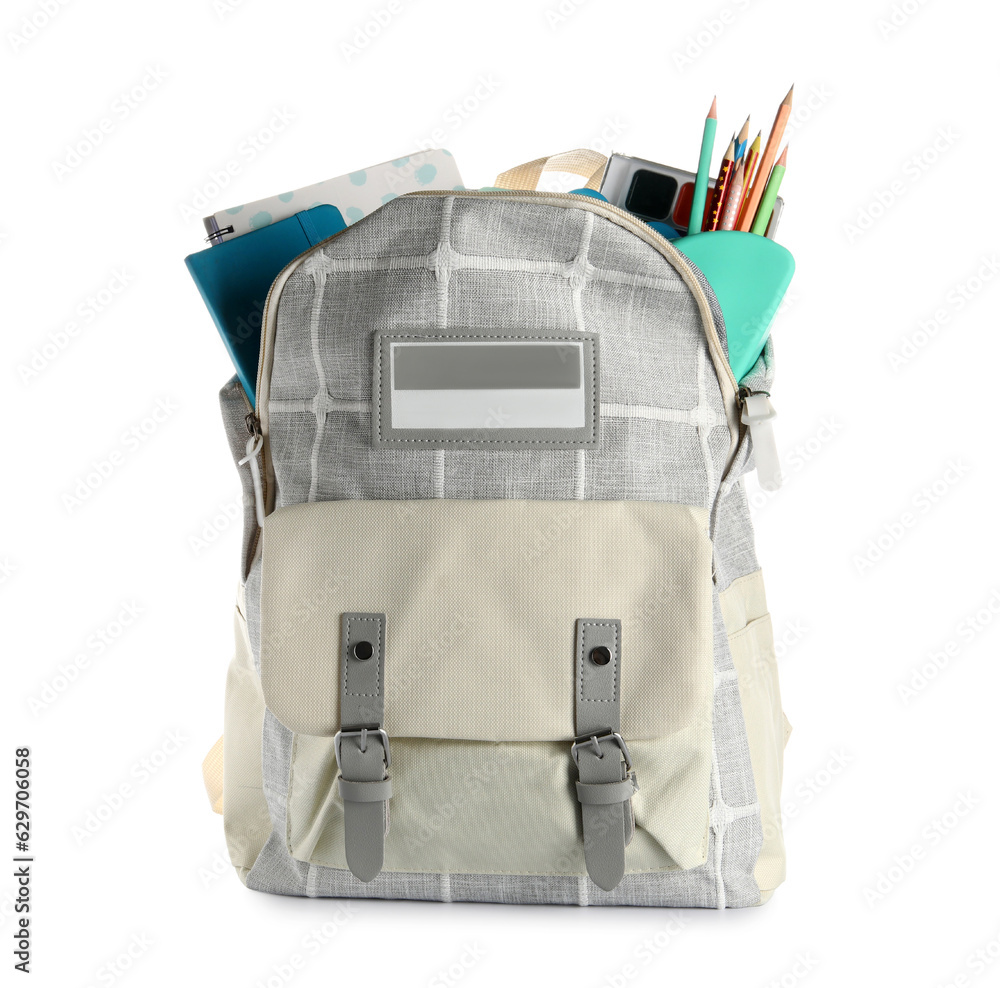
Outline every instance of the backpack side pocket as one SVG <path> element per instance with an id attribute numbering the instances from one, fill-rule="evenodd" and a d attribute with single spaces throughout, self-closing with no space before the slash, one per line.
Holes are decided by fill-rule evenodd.
<path id="1" fill-rule="evenodd" d="M 762 572 L 758 570 L 730 583 L 719 597 L 738 680 L 755 784 L 760 807 L 763 842 L 755 870 L 755 876 L 764 902 L 785 877 L 785 858 L 780 800 L 784 750 L 791 728 L 782 710 L 771 620 L 767 611 Z"/>

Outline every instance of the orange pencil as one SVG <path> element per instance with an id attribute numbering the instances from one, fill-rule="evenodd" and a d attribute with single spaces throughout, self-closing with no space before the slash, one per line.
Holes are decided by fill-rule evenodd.
<path id="1" fill-rule="evenodd" d="M 744 183 L 738 207 L 737 217 L 734 229 L 739 228 L 739 221 L 743 215 L 749 190 L 753 179 L 755 166 L 760 156 L 761 132 L 759 132 L 751 145 L 744 158 L 745 165 L 744 176 Z"/>
<path id="2" fill-rule="evenodd" d="M 744 173 L 745 159 L 741 159 L 735 167 L 723 210 L 722 218 L 719 229 L 724 231 L 733 229 L 735 225 L 744 187 Z"/>
<path id="3" fill-rule="evenodd" d="M 703 229 L 707 231 L 714 231 L 719 229 L 726 195 L 734 169 L 735 143 L 735 136 L 730 142 L 723 158 L 713 192 L 710 208 L 707 212 Z"/>
<path id="4" fill-rule="evenodd" d="M 738 221 L 737 228 L 742 231 L 749 231 L 765 189 L 787 122 L 790 116 L 794 85 L 779 106 L 771 131 L 751 188 L 746 200 L 746 205 Z"/>

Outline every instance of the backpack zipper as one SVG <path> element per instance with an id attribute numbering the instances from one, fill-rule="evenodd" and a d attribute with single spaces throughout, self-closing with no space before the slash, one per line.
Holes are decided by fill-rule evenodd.
<path id="1" fill-rule="evenodd" d="M 258 417 L 245 391 L 241 385 L 240 390 L 247 412 L 244 419 L 249 436 L 245 457 L 239 461 L 238 466 L 242 467 L 253 455 L 254 461 L 263 449 L 263 438 Z M 254 466 L 250 466 L 253 483 L 257 527 L 249 553 L 249 559 L 254 560 L 262 529 L 262 521 L 266 507 L 266 495 L 267 491 L 266 476 L 261 474 L 258 464 L 254 462 Z"/>
<path id="2" fill-rule="evenodd" d="M 777 413 L 770 401 L 770 392 L 762 390 L 755 390 L 742 385 L 737 392 L 737 396 L 741 411 L 740 422 L 748 427 L 751 441 L 753 445 L 758 482 L 763 490 L 771 492 L 779 488 L 782 481 L 779 457 L 772 422 Z"/>

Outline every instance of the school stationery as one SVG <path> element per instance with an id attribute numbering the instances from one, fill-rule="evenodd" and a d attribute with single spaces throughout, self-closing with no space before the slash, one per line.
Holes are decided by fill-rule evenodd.
<path id="1" fill-rule="evenodd" d="M 726 196 L 722 219 L 719 229 L 723 231 L 733 230 L 735 224 L 744 185 L 744 176 L 745 160 L 741 159 L 736 165 L 735 172 Z"/>
<path id="2" fill-rule="evenodd" d="M 615 153 L 607 161 L 599 189 L 607 201 L 640 217 L 669 240 L 687 232 L 696 174 L 649 160 Z M 783 204 L 780 195 L 776 201 L 774 214 L 767 236 L 773 238 L 777 227 Z M 715 179 L 709 179 L 709 189 L 714 189 Z"/>
<path id="3" fill-rule="evenodd" d="M 745 210 L 749 190 L 760 154 L 761 138 L 761 132 L 760 131 L 746 152 L 745 157 L 744 183 L 738 208 L 736 224 L 734 228 L 738 227 L 739 221 Z"/>
<path id="4" fill-rule="evenodd" d="M 780 156 L 772 169 L 751 230 L 755 234 L 762 235 L 766 232 L 772 213 L 775 201 L 786 169 L 787 153 L 787 144 Z"/>
<path id="5" fill-rule="evenodd" d="M 435 149 L 419 152 L 364 168 L 289 192 L 219 211 L 204 220 L 210 243 L 216 245 L 289 217 L 300 211 L 322 204 L 330 204 L 339 208 L 346 224 L 351 224 L 398 195 L 418 190 L 448 190 L 464 188 L 454 157 L 446 149 Z"/>
<path id="6" fill-rule="evenodd" d="M 667 224 L 674 232 L 687 229 L 695 177 L 693 173 L 649 160 L 615 153 L 609 158 L 600 183 L 600 191 L 607 201 L 622 208 L 647 221 Z"/>
<path id="7" fill-rule="evenodd" d="M 273 280 L 285 265 L 312 246 L 344 229 L 344 220 L 337 208 L 330 205 L 320 205 L 245 235 L 188 256 L 185 263 L 212 317 L 235 366 L 241 383 L 248 397 L 254 403 L 262 313 L 268 290 Z"/>
<path id="8" fill-rule="evenodd" d="M 748 116 L 736 139 L 736 145 L 734 151 L 734 159 L 737 163 L 742 159 L 746 151 L 747 147 L 750 117 Z"/>
<path id="9" fill-rule="evenodd" d="M 688 234 L 701 231 L 709 179 L 709 173 L 717 125 L 717 100 L 714 98 L 705 122 L 699 160 L 693 192 L 688 227 Z"/>
<path id="10" fill-rule="evenodd" d="M 771 325 L 794 273 L 794 259 L 786 248 L 764 237 L 737 231 L 717 231 L 679 238 L 673 245 L 698 266 L 712 287 L 723 314 L 726 329 L 729 363 L 737 380 L 741 380 L 754 366 L 766 341 Z"/>
<path id="11" fill-rule="evenodd" d="M 753 184 L 747 196 L 747 206 L 741 215 L 737 225 L 739 230 L 749 230 L 759 205 L 788 120 L 790 116 L 794 85 L 789 91 L 779 107 L 764 150 L 754 177 Z"/>
<path id="12" fill-rule="evenodd" d="M 712 192 L 710 208 L 703 224 L 703 230 L 713 231 L 720 228 L 725 201 L 734 169 L 735 137 L 729 144 L 723 158 L 722 164 Z"/>

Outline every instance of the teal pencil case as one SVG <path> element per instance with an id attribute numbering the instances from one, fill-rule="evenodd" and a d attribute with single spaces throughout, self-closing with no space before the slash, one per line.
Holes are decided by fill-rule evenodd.
<path id="1" fill-rule="evenodd" d="M 753 368 L 766 342 L 772 323 L 785 295 L 795 269 L 794 258 L 787 249 L 774 241 L 755 234 L 735 231 L 712 231 L 671 240 L 673 246 L 700 269 L 713 289 L 724 317 L 730 364 L 738 382 Z"/>

